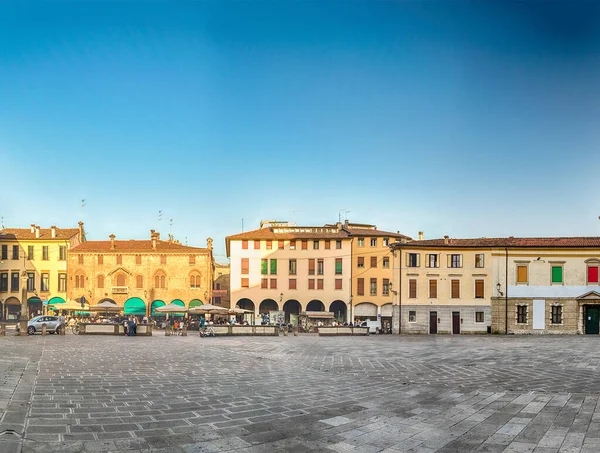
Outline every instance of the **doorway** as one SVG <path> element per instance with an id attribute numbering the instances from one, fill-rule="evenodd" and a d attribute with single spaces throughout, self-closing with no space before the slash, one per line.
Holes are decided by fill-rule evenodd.
<path id="1" fill-rule="evenodd" d="M 437 326 L 438 322 L 437 311 L 431 311 L 430 314 L 430 320 L 429 333 L 432 334 L 437 334 L 438 330 Z"/>
<path id="2" fill-rule="evenodd" d="M 586 311 L 585 334 L 593 334 L 598 335 L 600 332 L 600 306 L 592 306 L 586 306 Z"/>
<path id="3" fill-rule="evenodd" d="M 460 334 L 461 321 L 460 316 L 460 312 L 453 311 L 452 314 L 452 333 L 455 334 Z"/>

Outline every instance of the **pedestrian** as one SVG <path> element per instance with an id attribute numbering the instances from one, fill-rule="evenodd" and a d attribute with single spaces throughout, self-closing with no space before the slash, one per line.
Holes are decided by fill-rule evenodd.
<path id="1" fill-rule="evenodd" d="M 128 334 L 128 322 L 127 318 L 124 318 L 123 323 L 124 331 L 124 335 L 127 336 Z"/>

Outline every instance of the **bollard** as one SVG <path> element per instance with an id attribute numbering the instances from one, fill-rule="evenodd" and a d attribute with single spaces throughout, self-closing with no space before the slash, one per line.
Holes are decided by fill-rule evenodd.
<path id="1" fill-rule="evenodd" d="M 288 330 L 286 326 L 283 331 L 284 336 L 288 336 Z"/>
<path id="2" fill-rule="evenodd" d="M 62 324 L 59 329 L 59 335 L 66 335 L 66 325 L 64 324 Z"/>
<path id="3" fill-rule="evenodd" d="M 298 336 L 298 329 L 296 326 L 294 329 L 294 336 Z"/>
<path id="4" fill-rule="evenodd" d="M 0 325 L 0 336 L 5 336 L 6 334 L 6 327 L 4 323 L 3 323 L 1 324 Z"/>
<path id="5" fill-rule="evenodd" d="M 47 325 L 45 324 L 42 325 L 42 330 L 41 332 L 42 336 L 46 336 L 47 334 Z"/>
<path id="6" fill-rule="evenodd" d="M 184 325 L 182 331 L 182 336 L 187 336 L 187 327 L 188 326 Z"/>
<path id="7" fill-rule="evenodd" d="M 171 335 L 170 328 L 168 325 L 165 329 L 165 336 L 169 336 Z"/>

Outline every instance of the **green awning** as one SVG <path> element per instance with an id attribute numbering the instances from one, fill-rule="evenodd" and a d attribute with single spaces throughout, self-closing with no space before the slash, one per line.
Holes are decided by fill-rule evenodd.
<path id="1" fill-rule="evenodd" d="M 185 307 L 185 303 L 182 300 L 176 299 L 170 302 L 172 304 L 180 306 Z M 169 316 L 182 317 L 184 316 L 184 313 L 170 313 Z"/>
<path id="2" fill-rule="evenodd" d="M 30 303 L 42 303 L 41 299 L 39 297 L 35 296 L 34 297 L 30 297 L 27 302 Z"/>
<path id="3" fill-rule="evenodd" d="M 152 302 L 151 307 L 151 314 L 153 317 L 162 316 L 166 316 L 164 313 L 156 312 L 156 308 L 166 305 L 164 301 L 160 300 L 156 300 Z"/>
<path id="4" fill-rule="evenodd" d="M 59 297 L 52 297 L 48 302 L 49 305 L 60 304 L 66 303 L 65 302 L 65 300 L 63 298 Z"/>
<path id="5" fill-rule="evenodd" d="M 198 299 L 194 299 L 190 302 L 189 307 L 190 308 L 191 308 L 204 305 L 202 301 Z"/>
<path id="6" fill-rule="evenodd" d="M 146 305 L 144 301 L 139 298 L 130 298 L 125 302 L 124 307 L 124 314 L 129 315 L 144 316 L 146 313 Z"/>

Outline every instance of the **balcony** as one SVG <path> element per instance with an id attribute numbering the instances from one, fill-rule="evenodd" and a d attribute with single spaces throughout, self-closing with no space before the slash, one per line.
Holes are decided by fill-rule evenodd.
<path id="1" fill-rule="evenodd" d="M 128 287 L 126 286 L 114 286 L 116 287 L 112 287 L 112 294 L 128 294 Z"/>
<path id="2" fill-rule="evenodd" d="M 212 293 L 213 297 L 218 296 L 227 296 L 228 294 L 228 290 L 224 289 L 219 289 L 221 290 L 213 290 Z"/>

